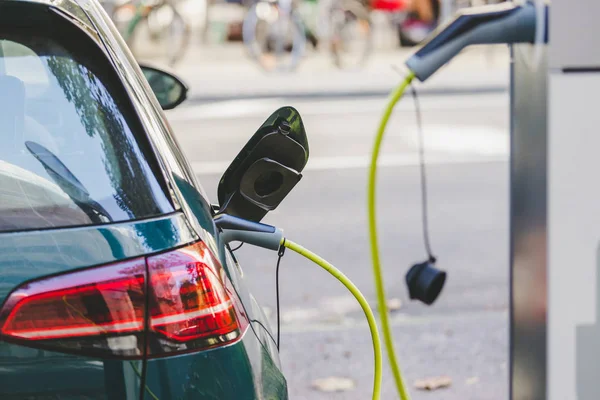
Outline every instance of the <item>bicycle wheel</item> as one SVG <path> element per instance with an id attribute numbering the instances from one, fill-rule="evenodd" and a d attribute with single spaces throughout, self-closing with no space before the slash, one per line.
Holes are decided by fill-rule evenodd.
<path id="1" fill-rule="evenodd" d="M 372 25 L 369 11 L 360 1 L 354 0 L 336 0 L 331 3 L 331 6 L 328 11 L 330 28 L 330 49 L 333 56 L 335 65 L 339 68 L 348 69 L 354 69 L 362 67 L 368 59 L 372 50 Z"/>
<path id="2" fill-rule="evenodd" d="M 146 19 L 150 39 L 161 48 L 163 53 L 162 55 L 167 63 L 172 66 L 182 59 L 186 52 L 189 46 L 190 36 L 191 30 L 188 24 L 176 8 L 176 6 L 166 2 L 159 6 L 152 9 Z"/>
<path id="3" fill-rule="evenodd" d="M 244 19 L 242 35 L 245 46 L 251 56 L 265 71 L 292 71 L 297 67 L 305 51 L 306 43 L 305 29 L 300 17 L 293 9 L 289 12 L 285 12 L 279 4 L 272 2 L 260 1 L 251 6 Z"/>
<path id="4" fill-rule="evenodd" d="M 112 7 L 112 11 L 110 15 L 113 22 L 130 48 L 131 46 L 131 39 L 136 28 L 139 23 L 143 18 L 143 13 L 137 1 L 131 0 L 123 1 L 118 4 L 116 4 Z"/>
<path id="5" fill-rule="evenodd" d="M 150 5 L 138 6 L 130 2 L 116 9 L 114 21 L 122 34 L 125 41 L 134 55 L 138 59 L 149 59 L 172 66 L 183 57 L 189 45 L 190 27 L 180 14 L 174 5 L 162 1 L 154 2 Z"/>

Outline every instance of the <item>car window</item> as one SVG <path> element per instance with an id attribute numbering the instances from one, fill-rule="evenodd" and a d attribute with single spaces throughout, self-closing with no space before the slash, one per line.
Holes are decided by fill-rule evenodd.
<path id="1" fill-rule="evenodd" d="M 157 166 L 138 120 L 110 64 L 91 40 L 81 32 L 81 40 L 75 39 L 56 28 L 55 33 L 24 31 L 0 23 L 0 231 L 45 228 L 108 223 L 149 217 L 172 212 L 173 208 L 166 195 L 164 185 L 160 180 Z"/>

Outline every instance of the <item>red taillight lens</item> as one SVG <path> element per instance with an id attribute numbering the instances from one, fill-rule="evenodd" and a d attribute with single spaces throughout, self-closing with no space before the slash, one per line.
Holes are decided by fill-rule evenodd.
<path id="1" fill-rule="evenodd" d="M 152 356 L 164 352 L 183 351 L 226 343 L 238 338 L 247 325 L 246 317 L 236 311 L 240 308 L 235 306 L 238 301 L 221 266 L 203 242 L 171 252 L 148 258 L 149 273 L 151 286 L 150 301 L 150 330 L 157 335 L 159 347 L 150 346 Z"/>
<path id="2" fill-rule="evenodd" d="M 190 246 L 156 256 L 50 277 L 23 285 L 11 294 L 0 311 L 0 337 L 32 346 L 99 356 L 134 358 L 143 357 L 145 341 L 150 356 L 157 357 L 179 352 L 198 350 L 234 341 L 240 337 L 248 324 L 245 314 L 238 312 L 240 304 L 221 266 L 204 243 L 199 242 Z M 149 286 L 146 294 L 147 275 Z M 144 332 L 147 325 L 150 332 Z"/>
<path id="3" fill-rule="evenodd" d="M 48 278 L 23 285 L 11 294 L 0 312 L 1 335 L 8 338 L 58 350 L 89 352 L 100 355 L 120 355 L 134 357 L 141 356 L 143 347 L 142 334 L 144 325 L 146 268 L 144 259 L 137 259 L 115 265 L 111 265 Z"/>

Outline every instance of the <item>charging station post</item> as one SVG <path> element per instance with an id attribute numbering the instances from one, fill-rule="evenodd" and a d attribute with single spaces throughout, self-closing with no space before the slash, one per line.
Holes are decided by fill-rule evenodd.
<path id="1" fill-rule="evenodd" d="M 596 0 L 553 0 L 549 21 L 549 42 L 544 49 L 543 63 L 534 72 L 523 60 L 534 50 L 529 45 L 518 45 L 513 49 L 511 118 L 512 122 L 511 149 L 511 352 L 510 364 L 511 400 L 535 399 L 560 400 L 568 399 L 591 400 L 600 398 L 598 366 L 600 358 L 600 213 L 600 187 L 598 183 L 600 136 L 596 131 L 600 125 L 600 52 L 596 51 L 600 28 L 600 3 Z"/>

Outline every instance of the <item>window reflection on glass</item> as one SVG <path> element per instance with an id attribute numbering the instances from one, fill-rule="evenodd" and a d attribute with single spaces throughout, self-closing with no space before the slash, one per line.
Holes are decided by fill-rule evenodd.
<path id="1" fill-rule="evenodd" d="M 95 52 L 87 38 L 67 49 L 58 43 L 74 43 L 58 33 L 56 39 L 43 35 L 37 36 L 30 31 L 25 33 L 2 26 L 0 30 L 0 231 L 106 223 L 154 216 L 172 211 L 172 207 L 155 176 L 153 166 L 147 157 L 149 153 L 136 138 L 141 131 L 124 93 L 110 70 L 110 65 L 99 51 Z"/>

